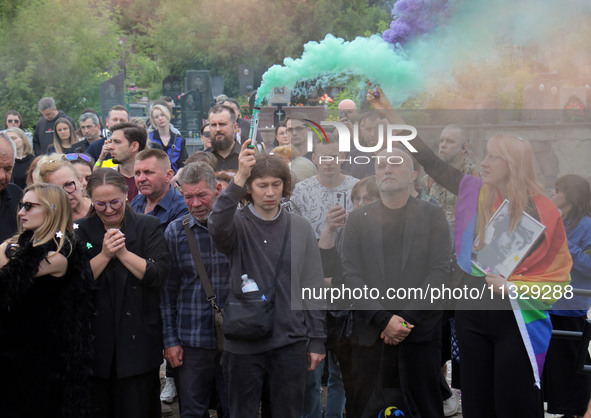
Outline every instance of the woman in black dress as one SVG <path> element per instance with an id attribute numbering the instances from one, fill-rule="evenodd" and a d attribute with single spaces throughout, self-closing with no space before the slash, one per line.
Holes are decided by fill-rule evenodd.
<path id="1" fill-rule="evenodd" d="M 71 209 L 66 192 L 56 185 L 36 184 L 25 189 L 18 214 L 19 234 L 0 245 L 0 356 L 4 377 L 0 384 L 0 399 L 2 403 L 2 417 L 80 417 L 88 415 L 89 410 L 87 381 L 90 374 L 91 354 L 90 319 L 92 315 L 92 273 L 83 249 L 73 233 Z"/>

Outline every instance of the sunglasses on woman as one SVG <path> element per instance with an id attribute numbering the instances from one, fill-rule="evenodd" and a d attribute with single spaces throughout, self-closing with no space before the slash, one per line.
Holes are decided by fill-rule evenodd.
<path id="1" fill-rule="evenodd" d="M 90 163 L 92 163 L 92 158 L 89 156 L 85 154 L 81 153 L 68 153 L 70 154 L 66 154 L 66 158 L 70 161 L 75 161 L 79 159 L 81 159 Z"/>
<path id="2" fill-rule="evenodd" d="M 19 211 L 24 208 L 26 212 L 30 211 L 33 207 L 41 206 L 41 204 L 40 203 L 26 202 L 20 202 L 18 203 Z"/>

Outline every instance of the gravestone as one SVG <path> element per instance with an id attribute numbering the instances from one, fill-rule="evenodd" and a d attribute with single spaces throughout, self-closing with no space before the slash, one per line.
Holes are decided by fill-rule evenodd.
<path id="1" fill-rule="evenodd" d="M 285 105 L 278 104 L 276 105 L 277 109 L 274 113 L 274 120 L 273 125 L 274 127 L 278 126 L 278 124 L 286 120 L 286 114 L 283 110 L 283 106 Z"/>
<path id="2" fill-rule="evenodd" d="M 238 72 L 239 70 L 239 93 L 242 97 L 248 94 L 248 92 L 253 90 L 254 80 L 254 72 L 252 68 L 248 66 L 244 65 L 239 65 Z"/>
<path id="3" fill-rule="evenodd" d="M 124 82 L 126 76 L 122 73 L 100 84 L 99 89 L 101 112 L 104 119 L 108 114 L 109 110 L 116 105 L 125 105 Z"/>
<path id="4" fill-rule="evenodd" d="M 326 109 L 322 106 L 261 106 L 259 124 L 259 129 L 267 129 L 274 128 L 278 112 L 282 112 L 281 116 L 282 120 L 294 113 L 298 113 L 306 115 L 306 118 L 319 123 L 323 120 L 325 120 Z"/>
<path id="5" fill-rule="evenodd" d="M 283 105 L 287 105 L 290 101 L 291 94 L 291 90 L 285 86 L 280 86 L 282 87 L 277 87 L 273 88 L 267 98 L 269 105 L 276 105 L 278 104 Z"/>
<path id="6" fill-rule="evenodd" d="M 134 103 L 136 104 L 130 104 L 129 107 L 129 115 L 130 119 L 136 117 L 146 118 L 147 116 L 147 111 L 148 109 L 146 105 L 142 104 Z"/>
<path id="7" fill-rule="evenodd" d="M 212 84 L 212 93 L 214 98 L 222 94 L 223 94 L 225 85 L 225 78 L 220 76 L 215 76 L 211 78 Z"/>
<path id="8" fill-rule="evenodd" d="M 191 133 L 194 134 L 200 131 L 202 124 L 202 115 L 204 114 L 202 110 L 203 96 L 201 92 L 196 90 L 192 90 L 181 96 L 181 118 L 182 122 L 181 126 L 181 130 L 185 136 L 192 136 Z"/>
<path id="9" fill-rule="evenodd" d="M 168 75 L 163 81 L 163 91 L 162 95 L 171 97 L 173 100 L 175 105 L 179 105 L 180 101 L 179 97 L 182 93 L 181 88 L 181 77 L 176 75 Z"/>
<path id="10" fill-rule="evenodd" d="M 171 123 L 176 127 L 182 127 L 182 109 L 180 105 L 178 106 L 174 106 L 172 107 L 171 116 Z M 179 100 L 179 104 L 181 102 L 180 98 Z"/>
<path id="11" fill-rule="evenodd" d="M 213 98 L 212 91 L 212 86 L 209 71 L 199 70 L 187 70 L 185 80 L 185 91 L 187 95 L 189 91 L 195 90 L 201 94 L 200 106 L 199 110 L 205 115 L 209 111 L 210 105 Z"/>

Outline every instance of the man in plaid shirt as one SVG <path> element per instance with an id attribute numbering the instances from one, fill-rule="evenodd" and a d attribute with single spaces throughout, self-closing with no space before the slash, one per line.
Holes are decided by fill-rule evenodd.
<path id="1" fill-rule="evenodd" d="M 183 224 L 183 217 L 174 221 L 166 228 L 165 235 L 171 257 L 171 271 L 162 289 L 161 306 L 165 350 L 164 356 L 173 368 L 178 368 L 180 408 L 182 417 L 199 417 L 208 416 L 212 388 L 216 385 L 218 397 L 218 417 L 228 417 L 227 402 L 227 386 L 224 381 L 219 359 L 213 309 L 208 301 L 193 259 Z M 207 223 L 208 216 L 218 195 L 221 191 L 221 185 L 217 184 L 214 171 L 208 164 L 202 162 L 190 163 L 182 170 L 178 180 L 190 213 L 189 226 L 196 239 L 204 265 L 215 293 L 218 306 L 223 307 L 229 291 L 230 282 L 228 262 L 225 255 L 215 249 L 208 232 Z"/>

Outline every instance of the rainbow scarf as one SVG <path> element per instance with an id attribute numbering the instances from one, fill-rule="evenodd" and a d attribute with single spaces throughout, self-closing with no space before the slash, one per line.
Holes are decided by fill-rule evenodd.
<path id="1" fill-rule="evenodd" d="M 538 283 L 561 284 L 568 283 L 570 279 L 569 275 L 572 263 L 567 243 L 565 230 L 559 213 L 552 201 L 543 195 L 537 195 L 532 197 L 542 224 L 546 226 L 543 236 L 544 238 L 532 253 L 520 263 L 508 280 L 518 284 L 532 282 Z M 532 298 L 528 299 L 511 299 L 512 307 L 533 371 L 536 386 L 540 389 L 540 378 L 552 332 L 552 327 L 548 312 L 550 305 Z M 482 204 L 483 197 L 482 178 L 467 175 L 461 180 L 457 201 L 454 236 L 457 261 L 460 268 L 470 274 L 482 276 L 482 272 L 472 268 L 471 257 L 476 229 L 476 221 L 479 204 Z M 496 206 L 500 206 L 501 201 L 500 196 Z"/>

